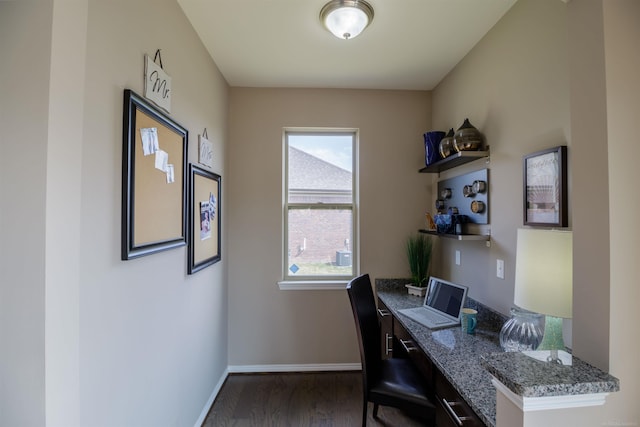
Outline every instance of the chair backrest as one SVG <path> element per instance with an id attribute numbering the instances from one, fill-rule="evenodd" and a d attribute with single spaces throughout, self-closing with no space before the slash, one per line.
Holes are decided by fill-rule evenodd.
<path id="1" fill-rule="evenodd" d="M 368 391 L 368 384 L 374 384 L 378 378 L 381 364 L 380 327 L 375 300 L 369 276 L 370 275 L 366 274 L 351 280 L 347 286 L 347 290 L 349 297 L 355 321 L 358 338 L 364 381 L 364 390 Z"/>

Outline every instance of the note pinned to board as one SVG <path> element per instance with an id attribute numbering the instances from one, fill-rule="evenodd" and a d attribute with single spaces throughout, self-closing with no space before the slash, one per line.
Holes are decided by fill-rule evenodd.
<path id="1" fill-rule="evenodd" d="M 143 152 L 144 156 L 150 155 L 156 153 L 159 149 L 159 144 L 158 137 L 157 128 L 141 128 L 140 130 Z"/>
<path id="2" fill-rule="evenodd" d="M 168 164 L 167 167 L 166 174 L 167 182 L 168 184 L 173 183 L 175 182 L 174 167 L 174 165 L 172 164 Z"/>
<path id="3" fill-rule="evenodd" d="M 167 172 L 168 158 L 168 153 L 162 150 L 158 150 L 155 154 L 156 154 L 155 161 L 155 168 L 163 172 Z"/>

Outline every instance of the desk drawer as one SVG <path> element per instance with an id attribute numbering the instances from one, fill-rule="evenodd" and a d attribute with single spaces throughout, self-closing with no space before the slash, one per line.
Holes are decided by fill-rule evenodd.
<path id="1" fill-rule="evenodd" d="M 381 353 L 383 360 L 393 356 L 393 316 L 387 306 L 382 301 L 378 300 L 378 318 L 380 323 L 381 337 L 380 336 L 381 344 Z"/>
<path id="2" fill-rule="evenodd" d="M 436 369 L 434 374 L 435 380 L 435 391 L 437 403 L 436 406 L 436 425 L 439 427 L 484 427 L 483 423 L 443 375 Z"/>
<path id="3" fill-rule="evenodd" d="M 393 328 L 394 336 L 398 342 L 394 344 L 398 347 L 398 351 L 394 354 L 397 358 L 400 353 L 407 354 L 424 377 L 426 381 L 432 388 L 433 380 L 433 365 L 431 361 L 414 340 L 402 325 L 396 320 L 393 324 Z"/>

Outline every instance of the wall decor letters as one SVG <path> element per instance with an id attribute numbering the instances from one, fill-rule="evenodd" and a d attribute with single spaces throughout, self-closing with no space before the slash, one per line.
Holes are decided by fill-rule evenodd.
<path id="1" fill-rule="evenodd" d="M 171 111 L 171 77 L 163 70 L 161 58 L 160 54 L 160 50 L 158 50 L 153 61 L 148 55 L 145 54 L 145 64 L 144 97 L 148 99 L 164 110 L 169 114 Z M 155 59 L 159 59 L 161 65 L 155 64 Z"/>

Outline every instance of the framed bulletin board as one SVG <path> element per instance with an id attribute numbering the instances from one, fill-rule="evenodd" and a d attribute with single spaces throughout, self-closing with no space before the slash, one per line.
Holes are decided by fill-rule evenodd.
<path id="1" fill-rule="evenodd" d="M 189 167 L 189 186 L 190 190 L 189 205 L 190 209 L 189 218 L 189 239 L 190 245 L 188 253 L 188 274 L 192 274 L 221 260 L 221 176 L 192 164 Z"/>
<path id="2" fill-rule="evenodd" d="M 558 146 L 530 154 L 523 157 L 523 201 L 524 225 L 555 227 L 567 227 L 568 223 L 567 167 L 567 146 Z"/>
<path id="3" fill-rule="evenodd" d="M 121 256 L 123 260 L 127 260 L 173 248 L 186 245 L 186 176 L 188 131 L 131 90 L 125 90 L 124 95 L 122 192 L 122 239 Z"/>

